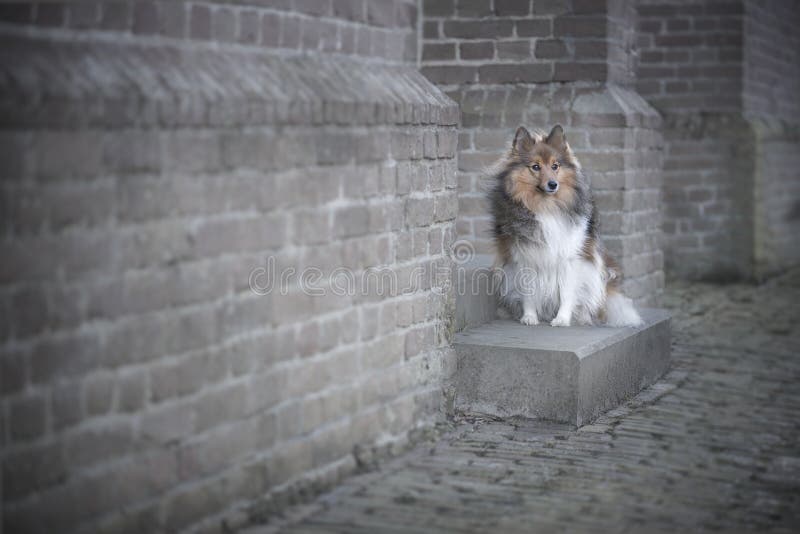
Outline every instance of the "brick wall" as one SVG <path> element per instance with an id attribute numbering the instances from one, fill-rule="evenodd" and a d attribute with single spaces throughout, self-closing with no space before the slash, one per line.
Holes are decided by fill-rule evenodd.
<path id="1" fill-rule="evenodd" d="M 636 88 L 664 117 L 665 154 L 664 177 L 664 250 L 667 272 L 680 277 L 722 279 L 750 277 L 762 269 L 755 264 L 773 261 L 785 246 L 768 244 L 777 234 L 793 231 L 792 200 L 767 200 L 773 206 L 759 206 L 754 188 L 761 167 L 765 176 L 782 176 L 780 191 L 796 193 L 789 151 L 778 145 L 770 163 L 761 163 L 758 154 L 773 152 L 769 147 L 760 147 L 762 134 L 775 140 L 775 125 L 763 129 L 752 123 L 753 118 L 797 121 L 787 117 L 797 117 L 798 70 L 794 58 L 791 20 L 797 19 L 798 9 L 789 3 L 774 2 L 760 7 L 755 2 L 698 0 L 694 1 L 638 0 L 638 17 Z M 762 246 L 769 247 L 771 260 L 757 260 L 755 250 Z M 781 228 L 774 227 L 777 220 L 787 221 Z M 771 227 L 771 238 L 762 231 Z"/>
<path id="2" fill-rule="evenodd" d="M 484 0 L 476 2 L 423 1 L 422 72 L 461 105 L 461 127 L 459 131 L 459 197 L 458 236 L 473 241 L 478 253 L 492 253 L 485 190 L 490 166 L 510 145 L 516 127 L 522 124 L 534 129 L 548 129 L 556 122 L 564 124 L 569 141 L 591 178 L 600 211 L 600 231 L 611 250 L 622 262 L 627 278 L 625 291 L 641 302 L 655 302 L 663 284 L 659 221 L 661 149 L 658 115 L 629 87 L 634 66 L 629 51 L 633 43 L 635 11 L 631 2 L 593 2 Z"/>
<path id="3" fill-rule="evenodd" d="M 516 0 L 425 0 L 423 4 L 422 72 L 431 80 L 441 85 L 478 84 L 539 83 L 552 81 L 605 80 L 607 76 L 606 7 L 602 2 L 575 2 L 572 7 L 566 0 L 544 1 Z"/>
<path id="4" fill-rule="evenodd" d="M 417 55 L 417 7 L 415 0 L 265 0 L 261 1 L 231 0 L 192 1 L 176 0 L 125 0 L 93 1 L 81 0 L 70 2 L 11 2 L 0 5 L 0 19 L 17 24 L 30 24 L 44 28 L 113 32 L 115 36 L 155 37 L 192 41 L 225 43 L 308 52 L 324 52 L 380 58 L 397 61 L 415 62 Z"/>
<path id="5" fill-rule="evenodd" d="M 800 47 L 800 37 L 795 30 L 800 22 L 800 5 L 787 2 L 773 2 L 765 3 L 747 2 L 745 6 L 744 73 L 743 96 L 744 113 L 753 126 L 755 139 L 754 220 L 754 267 L 756 277 L 762 278 L 780 271 L 788 266 L 800 264 L 800 248 L 796 246 L 795 236 L 800 233 L 800 135 L 800 71 L 795 51 Z"/>
<path id="6" fill-rule="evenodd" d="M 639 58 L 636 73 L 636 89 L 663 114 L 684 113 L 736 112 L 740 110 L 742 86 L 743 8 L 740 0 L 637 0 L 638 21 L 637 44 Z"/>
<path id="7" fill-rule="evenodd" d="M 776 118 L 794 124 L 800 122 L 800 72 L 795 51 L 800 48 L 800 35 L 794 30 L 800 22 L 800 8 L 793 2 L 770 1 L 772 2 L 745 2 L 743 64 L 743 96 L 745 113 L 752 117 Z"/>
<path id="8" fill-rule="evenodd" d="M 735 0 L 718 2 L 707 0 L 688 2 L 641 0 L 638 4 L 638 40 L 639 55 L 636 88 L 664 117 L 665 154 L 664 175 L 664 250 L 666 271 L 674 275 L 695 278 L 737 278 L 747 274 L 750 267 L 750 245 L 752 241 L 752 211 L 748 181 L 752 174 L 750 132 L 741 116 L 743 23 L 741 2 Z"/>
<path id="9" fill-rule="evenodd" d="M 2 443 L 3 517 L 5 532 L 91 532 L 220 531 L 262 518 L 367 463 L 372 455 L 402 445 L 440 415 L 441 381 L 453 363 L 449 345 L 452 303 L 447 288 L 456 207 L 456 107 L 394 52 L 364 61 L 344 54 L 303 54 L 243 45 L 187 46 L 185 42 L 154 37 L 0 25 L 0 112 L 3 177 L 0 239 L 0 443 Z M 349 267 L 356 281 L 371 280 L 366 290 L 329 287 L 332 268 Z M 382 294 L 373 278 L 361 278 L 367 267 L 391 268 L 399 276 Z M 296 272 L 285 292 L 264 290 L 268 271 Z M 4 21 L 43 16 L 44 4 L 36 12 L 3 7 Z M 302 292 L 297 279 L 307 267 L 306 284 L 327 289 L 326 297 Z M 286 18 L 306 19 L 304 13 L 286 12 Z"/>

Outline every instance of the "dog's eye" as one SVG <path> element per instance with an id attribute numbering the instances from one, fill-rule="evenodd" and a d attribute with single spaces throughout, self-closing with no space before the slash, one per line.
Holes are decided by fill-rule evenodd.
<path id="1" fill-rule="evenodd" d="M 559 164 L 557 163 L 553 163 L 551 167 L 554 171 L 558 170 L 559 166 Z"/>
<path id="2" fill-rule="evenodd" d="M 539 164 L 534 164 L 530 167 L 535 171 L 539 171 L 541 168 Z"/>

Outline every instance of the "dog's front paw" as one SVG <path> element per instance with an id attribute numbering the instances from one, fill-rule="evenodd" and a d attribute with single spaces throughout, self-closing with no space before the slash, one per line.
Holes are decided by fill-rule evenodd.
<path id="1" fill-rule="evenodd" d="M 532 314 L 524 314 L 521 318 L 520 320 L 521 324 L 526 325 L 538 325 L 539 323 L 537 316 Z"/>
<path id="2" fill-rule="evenodd" d="M 557 316 L 551 321 L 550 325 L 552 326 L 561 327 L 565 327 L 570 326 L 570 318 L 566 318 Z"/>

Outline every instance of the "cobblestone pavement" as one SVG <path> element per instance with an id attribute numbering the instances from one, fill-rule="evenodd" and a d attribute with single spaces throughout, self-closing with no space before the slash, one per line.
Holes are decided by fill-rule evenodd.
<path id="1" fill-rule="evenodd" d="M 422 444 L 408 454 L 387 463 L 378 471 L 355 477 L 306 508 L 295 510 L 299 518 L 263 529 L 294 533 L 345 532 L 573 532 L 796 531 L 800 526 L 800 308 L 800 270 L 760 287 L 741 285 L 672 284 L 664 298 L 666 306 L 673 310 L 673 368 L 662 380 L 625 405 L 608 413 L 591 425 L 577 430 L 528 422 L 462 421 L 433 444 Z"/>

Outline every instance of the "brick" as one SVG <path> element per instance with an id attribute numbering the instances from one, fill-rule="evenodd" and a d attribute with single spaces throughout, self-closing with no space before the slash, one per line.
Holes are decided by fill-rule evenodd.
<path id="1" fill-rule="evenodd" d="M 159 32 L 159 23 L 158 4 L 153 1 L 142 1 L 134 3 L 133 8 L 133 32 L 137 34 L 148 35 L 153 35 Z"/>
<path id="2" fill-rule="evenodd" d="M 351 27 L 340 27 L 341 36 L 340 49 L 342 53 L 347 54 L 354 54 L 356 50 L 356 29 Z"/>
<path id="3" fill-rule="evenodd" d="M 552 22 L 548 19 L 541 18 L 537 19 L 518 20 L 515 24 L 518 37 L 549 37 L 552 33 Z"/>
<path id="4" fill-rule="evenodd" d="M 406 220 L 409 227 L 426 226 L 430 224 L 433 220 L 433 212 L 434 204 L 432 199 L 428 198 L 412 198 L 407 200 L 406 207 Z"/>
<path id="5" fill-rule="evenodd" d="M 353 207 L 339 209 L 334 213 L 333 232 L 336 237 L 352 237 L 366 234 L 369 218 L 369 210 L 364 206 L 351 206 Z"/>
<path id="6" fill-rule="evenodd" d="M 561 15 L 570 11 L 570 6 L 568 0 L 533 0 L 533 13 L 536 15 Z"/>
<path id="7" fill-rule="evenodd" d="M 574 41 L 574 57 L 577 58 L 588 61 L 595 59 L 605 59 L 607 56 L 607 48 L 605 41 L 584 39 Z"/>
<path id="8" fill-rule="evenodd" d="M 603 63 L 556 63 L 553 78 L 554 81 L 594 80 L 605 80 L 607 76 L 607 64 Z"/>
<path id="9" fill-rule="evenodd" d="M 187 6 L 182 2 L 161 2 L 158 9 L 159 19 L 159 33 L 164 36 L 178 38 L 183 38 L 185 34 Z"/>
<path id="10" fill-rule="evenodd" d="M 503 65 L 484 65 L 480 67 L 478 72 L 481 83 L 505 83 L 540 82 L 549 81 L 552 76 L 552 69 L 551 65 L 544 63 L 539 64 Z"/>
<path id="11" fill-rule="evenodd" d="M 491 16 L 493 13 L 491 2 L 491 0 L 456 0 L 457 10 L 457 16 L 464 18 L 479 18 Z"/>
<path id="12" fill-rule="evenodd" d="M 247 389 L 244 383 L 234 383 L 203 394 L 195 401 L 195 428 L 199 431 L 211 428 L 225 422 L 241 416 L 246 413 Z"/>
<path id="13" fill-rule="evenodd" d="M 451 15 L 455 13 L 455 0 L 424 0 L 422 3 L 422 8 L 424 16 L 439 17 Z"/>
<path id="14" fill-rule="evenodd" d="M 175 131 L 162 137 L 162 146 L 169 157 L 164 160 L 164 169 L 171 171 L 194 172 L 207 172 L 221 169 L 221 152 L 220 139 L 215 135 L 203 132 Z"/>
<path id="15" fill-rule="evenodd" d="M 0 21 L 21 24 L 27 23 L 31 21 L 33 12 L 33 6 L 20 2 L 8 4 L 0 6 Z"/>
<path id="16" fill-rule="evenodd" d="M 443 29 L 445 37 L 463 38 L 468 39 L 485 38 L 495 39 L 501 37 L 507 37 L 511 36 L 514 27 L 512 21 L 502 20 L 480 21 L 451 21 L 449 20 L 444 22 Z"/>
<path id="17" fill-rule="evenodd" d="M 32 445 L 8 454 L 4 458 L 2 469 L 4 498 L 10 501 L 22 498 L 36 491 L 56 484 L 67 477 L 67 469 L 59 444 L 48 444 Z"/>
<path id="18" fill-rule="evenodd" d="M 99 4 L 95 2 L 87 2 L 77 2 L 73 3 L 68 6 L 69 14 L 69 26 L 75 28 L 93 28 L 97 26 L 99 15 Z"/>
<path id="19" fill-rule="evenodd" d="M 490 41 L 482 41 L 480 42 L 465 42 L 459 43 L 459 54 L 461 59 L 471 60 L 478 59 L 491 59 L 494 55 L 494 44 Z"/>
<path id="20" fill-rule="evenodd" d="M 437 149 L 436 132 L 430 130 L 426 130 L 423 134 L 423 149 L 424 157 L 428 159 L 437 159 Z"/>
<path id="21" fill-rule="evenodd" d="M 428 39 L 435 39 L 441 37 L 441 32 L 440 30 L 441 26 L 440 22 L 434 21 L 424 21 L 423 26 L 422 34 L 423 38 Z"/>
<path id="22" fill-rule="evenodd" d="M 36 146 L 41 147 L 41 153 L 37 155 L 38 173 L 41 178 L 48 179 L 63 179 L 73 177 L 83 179 L 87 179 L 100 173 L 102 168 L 102 151 L 95 148 L 102 145 L 102 136 L 97 132 L 53 132 L 42 133 L 36 140 Z"/>
<path id="23" fill-rule="evenodd" d="M 209 39 L 211 36 L 211 11 L 206 5 L 191 5 L 190 17 L 189 34 L 192 39 Z"/>
<path id="24" fill-rule="evenodd" d="M 601 14 L 606 12 L 607 8 L 605 2 L 599 2 L 595 0 L 572 0 L 572 13 L 579 14 Z"/>
<path id="25" fill-rule="evenodd" d="M 394 5 L 393 0 L 371 0 L 366 2 L 367 12 L 367 22 L 372 25 L 382 27 L 391 27 L 395 25 L 394 14 Z"/>
<path id="26" fill-rule="evenodd" d="M 130 3 L 126 1 L 112 1 L 102 2 L 100 27 L 107 30 L 126 30 L 130 28 L 132 23 L 132 7 Z M 43 6 L 39 6 L 40 13 Z"/>
<path id="27" fill-rule="evenodd" d="M 554 35 L 557 37 L 604 37 L 606 33 L 606 20 L 604 17 L 590 16 L 573 16 L 568 17 L 560 17 L 554 20 Z"/>
<path id="28" fill-rule="evenodd" d="M 46 405 L 45 400 L 40 396 L 26 396 L 9 401 L 8 406 L 8 435 L 12 442 L 27 441 L 41 436 L 45 433 Z"/>
<path id="29" fill-rule="evenodd" d="M 221 511 L 225 506 L 224 492 L 218 491 L 209 483 L 205 483 L 182 490 L 171 495 L 162 503 L 163 515 L 163 524 L 168 531 L 176 531 L 183 530 L 196 521 L 196 518 L 206 514 L 211 514 Z"/>
<path id="30" fill-rule="evenodd" d="M 157 406 L 141 415 L 140 431 L 145 438 L 151 439 L 159 443 L 164 443 L 176 440 L 191 434 L 194 428 L 194 418 L 192 405 L 185 402 Z"/>
<path id="31" fill-rule="evenodd" d="M 213 39 L 222 42 L 234 42 L 236 39 L 236 18 L 233 10 L 226 8 L 217 8 L 213 13 L 211 24 L 211 34 Z"/>
<path id="32" fill-rule="evenodd" d="M 280 45 L 281 31 L 281 24 L 283 19 L 280 15 L 273 13 L 266 12 L 261 14 L 259 23 L 260 25 L 259 33 L 260 33 L 261 44 L 268 47 L 276 47 Z"/>
<path id="33" fill-rule="evenodd" d="M 528 59 L 531 55 L 531 45 L 529 41 L 526 40 L 522 41 L 505 41 L 496 43 L 495 47 L 496 47 L 498 59 Z"/>
<path id="34" fill-rule="evenodd" d="M 455 43 L 425 43 L 423 47 L 422 56 L 422 61 L 451 60 L 455 59 Z"/>
<path id="35" fill-rule="evenodd" d="M 331 3 L 330 1 L 300 0 L 294 0 L 292 7 L 299 12 L 320 17 L 330 15 Z"/>
<path id="36" fill-rule="evenodd" d="M 537 59 L 555 59 L 564 57 L 567 53 L 567 48 L 563 41 L 559 40 L 536 40 L 535 55 Z"/>
<path id="37" fill-rule="evenodd" d="M 158 137 L 146 131 L 128 131 L 105 135 L 103 140 L 102 151 L 103 165 L 110 169 L 123 173 L 154 172 L 159 170 L 162 162 L 161 145 Z"/>
<path id="38" fill-rule="evenodd" d="M 364 0 L 333 0 L 332 9 L 334 17 L 358 22 L 362 22 L 366 21 L 366 13 Z"/>
<path id="39" fill-rule="evenodd" d="M 458 137 L 455 130 L 439 130 L 436 133 L 437 138 L 438 154 L 439 158 L 451 158 L 455 156 L 458 143 Z"/>
<path id="40" fill-rule="evenodd" d="M 343 164 L 347 163 L 355 159 L 355 152 L 356 146 L 352 137 L 346 134 L 334 134 L 326 133 L 317 137 L 315 141 L 315 147 L 317 151 L 317 161 L 320 165 Z M 368 151 L 373 155 L 376 151 Z"/>
<path id="41" fill-rule="evenodd" d="M 241 10 L 238 14 L 238 33 L 237 38 L 238 42 L 245 44 L 256 44 L 259 42 L 259 38 L 261 26 L 261 22 L 259 18 L 259 12 L 255 10 Z"/>
<path id="42" fill-rule="evenodd" d="M 474 83 L 477 81 L 477 69 L 474 67 L 460 66 L 423 66 L 421 70 L 422 74 L 432 82 L 436 84 L 451 84 Z"/>
<path id="43" fill-rule="evenodd" d="M 72 469 L 103 462 L 115 457 L 121 457 L 132 451 L 134 446 L 133 433 L 130 423 L 125 420 L 113 423 L 106 423 L 70 434 L 64 441 L 64 459 Z"/>
<path id="44" fill-rule="evenodd" d="M 458 213 L 458 200 L 456 195 L 450 194 L 449 195 L 439 196 L 435 198 L 435 211 L 434 222 L 444 222 L 455 218 Z"/>
<path id="45" fill-rule="evenodd" d="M 679 34 L 677 35 L 655 35 L 655 41 L 656 45 L 662 47 L 691 47 L 701 45 L 705 39 L 702 35 L 688 34 Z"/>
<path id="46" fill-rule="evenodd" d="M 86 408 L 86 412 L 88 416 L 108 414 L 107 413 L 111 412 L 114 394 L 114 382 L 112 376 L 105 374 L 86 379 L 83 391 L 84 399 L 84 404 Z"/>
<path id="47" fill-rule="evenodd" d="M 37 6 L 35 23 L 40 26 L 55 27 L 63 26 L 65 21 L 65 6 L 57 4 L 42 4 Z"/>
<path id="48" fill-rule="evenodd" d="M 0 384 L 4 393 L 8 395 L 19 392 L 25 385 L 27 381 L 26 357 L 24 353 L 19 351 L 13 351 L 9 349 L 4 351 L 0 359 Z"/>
<path id="49" fill-rule="evenodd" d="M 146 373 L 133 371 L 124 374 L 119 380 L 118 385 L 117 410 L 124 413 L 136 412 L 142 410 L 146 402 L 147 386 L 147 382 Z"/>
<path id="50" fill-rule="evenodd" d="M 531 0 L 494 0 L 495 11 L 498 16 L 524 16 L 529 14 L 531 10 Z"/>

